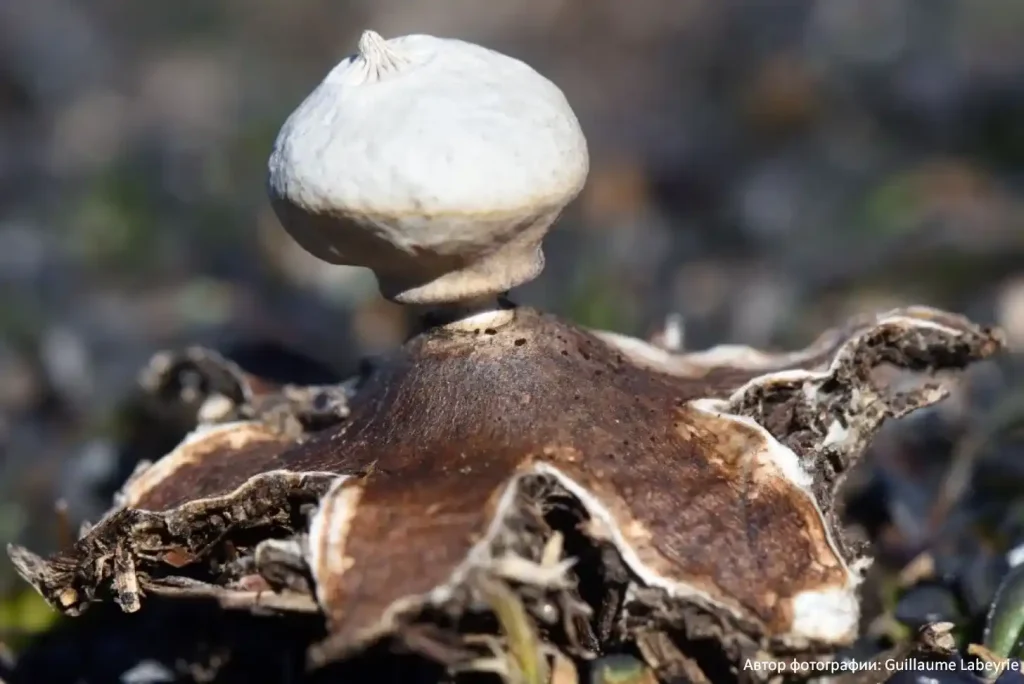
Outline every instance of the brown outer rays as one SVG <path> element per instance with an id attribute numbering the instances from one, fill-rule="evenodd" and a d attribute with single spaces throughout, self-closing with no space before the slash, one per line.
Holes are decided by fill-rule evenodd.
<path id="1" fill-rule="evenodd" d="M 145 571 L 178 567 L 198 560 L 229 532 L 256 527 L 289 527 L 292 510 L 302 502 L 315 503 L 337 473 L 324 470 L 294 471 L 284 457 L 295 442 L 262 423 L 236 422 L 202 427 L 190 434 L 174 451 L 131 477 L 117 497 L 117 505 L 70 547 L 45 560 L 20 547 L 10 546 L 9 552 L 18 571 L 55 607 L 70 614 L 78 614 L 112 583 L 116 601 L 128 612 L 139 608 L 136 569 L 141 565 L 143 586 L 148 578 Z M 131 596 L 124 596 L 123 586 L 131 586 Z"/>
<path id="2" fill-rule="evenodd" d="M 700 369 L 701 354 L 676 366 L 691 368 L 690 374 L 636 363 L 634 355 L 553 317 L 520 308 L 512 325 L 471 335 L 436 330 L 413 340 L 367 384 L 346 425 L 296 448 L 295 461 L 332 461 L 347 473 L 373 468 L 368 477 L 340 480 L 322 503 L 310 533 L 310 561 L 320 600 L 335 634 L 334 643 L 353 645 L 394 627 L 395 620 L 427 603 L 442 601 L 469 569 L 495 562 L 487 548 L 509 507 L 512 482 L 531 473 L 549 476 L 576 495 L 593 518 L 600 520 L 641 584 L 658 586 L 679 597 L 718 608 L 755 626 L 765 636 L 837 643 L 852 639 L 858 618 L 854 589 L 859 579 L 832 539 L 834 532 L 820 510 L 832 502 L 816 500 L 812 452 L 798 454 L 781 444 L 754 419 L 763 417 L 755 406 L 745 417 L 730 414 L 763 384 L 785 377 L 850 390 L 868 382 L 843 360 L 869 350 L 888 343 L 905 347 L 874 356 L 909 366 L 906 347 L 925 365 L 960 367 L 999 348 L 992 335 L 955 316 L 934 324 L 937 312 L 918 310 L 863 320 L 823 337 L 806 353 Z M 804 403 L 843 413 L 800 385 Z M 872 431 L 888 411 L 882 404 L 862 426 Z M 871 333 L 905 332 L 876 340 Z"/>
<path id="3" fill-rule="evenodd" d="M 570 563 L 535 568 L 507 538 L 530 481 L 568 493 L 589 519 L 583 533 L 618 550 L 634 585 L 746 626 L 757 640 L 831 646 L 850 641 L 857 628 L 861 552 L 845 542 L 833 506 L 834 491 L 882 421 L 937 401 L 944 393 L 934 385 L 895 393 L 871 375 L 881 363 L 914 370 L 959 369 L 1000 349 L 999 336 L 956 316 L 920 307 L 862 318 L 825 335 L 803 352 L 773 356 L 734 346 L 693 354 L 673 354 L 633 339 L 585 330 L 527 308 L 517 308 L 512 322 L 495 330 L 457 331 L 438 326 L 413 338 L 364 380 L 347 405 L 344 423 L 319 432 L 285 430 L 253 408 L 239 421 L 201 429 L 170 454 L 128 481 L 114 509 L 72 547 L 45 561 L 20 547 L 10 550 L 16 566 L 53 605 L 74 614 L 110 589 L 125 611 L 138 609 L 138 592 L 158 586 L 182 564 L 199 563 L 246 530 L 263 530 L 263 538 L 300 535 L 266 551 L 304 553 L 338 654 L 398 628 L 423 608 L 473 604 L 473 577 L 516 570 L 535 582 L 558 581 Z M 308 528 L 300 506 L 320 502 Z M 348 398 L 339 388 L 325 388 L 328 397 Z M 233 397 L 251 409 L 252 396 Z M 223 585 L 251 587 L 237 578 Z"/>

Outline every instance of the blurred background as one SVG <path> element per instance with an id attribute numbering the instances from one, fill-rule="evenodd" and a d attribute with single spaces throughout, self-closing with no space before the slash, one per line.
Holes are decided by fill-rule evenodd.
<path id="1" fill-rule="evenodd" d="M 369 272 L 320 264 L 289 242 L 265 200 L 264 177 L 271 143 L 285 117 L 370 27 L 387 37 L 422 32 L 479 42 L 525 60 L 563 88 L 589 139 L 593 167 L 587 187 L 547 240 L 547 270 L 512 298 L 592 325 L 647 337 L 673 312 L 683 315 L 688 348 L 728 341 L 771 347 L 799 346 L 851 313 L 914 303 L 942 306 L 1003 326 L 1014 349 L 1024 350 L 1024 3 L 1017 0 L 224 0 L 127 3 L 115 0 L 0 0 L 0 538 L 50 552 L 70 526 L 98 517 L 133 462 L 155 450 L 134 402 L 138 373 L 155 351 L 198 343 L 228 351 L 258 371 L 345 378 L 362 358 L 401 343 L 408 321 L 399 308 L 381 301 Z M 925 553 L 938 568 L 924 590 L 878 593 L 888 614 L 954 613 L 966 620 L 983 611 L 1005 567 L 1004 551 L 1024 540 L 1024 404 L 1020 355 L 979 367 L 945 407 L 885 432 L 851 490 L 853 513 L 876 542 L 884 567 L 896 572 Z M 14 576 L 5 557 L 0 568 L 0 644 L 14 644 L 54 618 Z M 66 503 L 67 524 L 53 510 L 58 498 Z"/>

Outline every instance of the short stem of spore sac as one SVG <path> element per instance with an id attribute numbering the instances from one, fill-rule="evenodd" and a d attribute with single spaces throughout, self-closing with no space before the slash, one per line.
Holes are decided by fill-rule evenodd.
<path id="1" fill-rule="evenodd" d="M 417 307 L 416 313 L 424 328 L 443 327 L 454 332 L 475 332 L 500 328 L 513 320 L 515 305 L 506 298 L 506 293 L 467 300 Z"/>

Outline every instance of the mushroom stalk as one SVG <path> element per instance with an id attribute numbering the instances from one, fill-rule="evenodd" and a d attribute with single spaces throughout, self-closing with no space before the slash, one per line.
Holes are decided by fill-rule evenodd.
<path id="1" fill-rule="evenodd" d="M 478 333 L 503 327 L 513 320 L 515 305 L 507 299 L 507 292 L 496 296 L 488 296 L 436 305 L 407 306 L 419 321 L 424 329 L 443 327 L 452 331 Z"/>

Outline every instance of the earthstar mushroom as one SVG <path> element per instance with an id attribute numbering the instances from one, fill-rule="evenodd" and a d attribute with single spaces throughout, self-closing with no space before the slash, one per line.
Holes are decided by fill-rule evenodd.
<path id="1" fill-rule="evenodd" d="M 884 363 L 920 372 L 962 368 L 1001 349 L 1001 335 L 957 315 L 915 306 L 851 320 L 798 352 L 773 354 L 733 345 L 690 354 L 611 332 L 589 330 L 551 315 L 499 301 L 497 295 L 538 275 L 543 265 L 540 239 L 582 186 L 588 166 L 585 140 L 560 90 L 523 63 L 468 43 L 421 35 L 385 40 L 367 31 L 356 55 L 341 62 L 285 123 L 271 156 L 268 186 L 282 224 L 306 249 L 325 260 L 373 269 L 385 297 L 441 310 L 442 315 L 379 363 L 349 396 L 347 413 L 326 429 L 276 430 L 256 415 L 203 429 L 129 483 L 112 511 L 71 548 L 47 560 L 13 548 L 16 567 L 52 604 L 70 613 L 111 595 L 127 610 L 139 609 L 139 592 L 213 595 L 227 605 L 256 605 L 260 580 L 288 600 L 262 601 L 284 610 L 322 610 L 331 636 L 310 652 L 316 664 L 344 658 L 395 638 L 435 659 L 457 650 L 423 636 L 425 624 L 464 643 L 489 643 L 486 661 L 498 671 L 515 650 L 492 634 L 461 634 L 470 617 L 489 614 L 501 595 L 537 619 L 546 640 L 576 655 L 624 642 L 686 662 L 651 663 L 664 671 L 703 672 L 709 648 L 734 664 L 747 657 L 827 656 L 856 637 L 859 617 L 858 586 L 869 558 L 846 538 L 835 508 L 835 492 L 882 422 L 934 403 L 945 395 L 937 384 L 896 392 L 869 372 Z M 207 568 L 204 581 L 174 573 L 178 567 Z M 263 541 L 245 546 L 255 529 Z M 308 523 L 299 512 L 314 503 Z M 223 561 L 229 541 L 236 558 Z"/>

